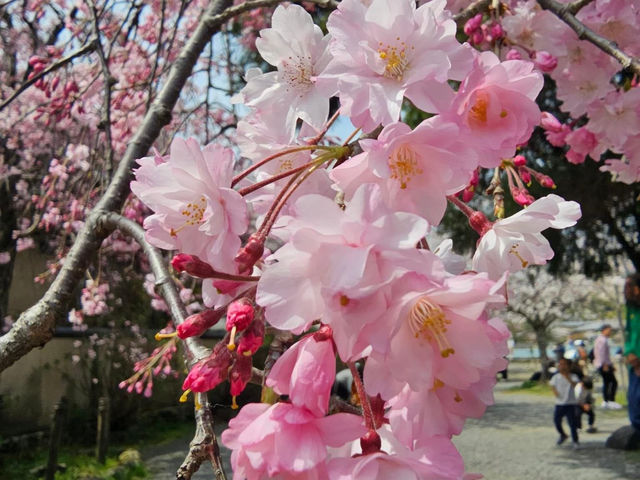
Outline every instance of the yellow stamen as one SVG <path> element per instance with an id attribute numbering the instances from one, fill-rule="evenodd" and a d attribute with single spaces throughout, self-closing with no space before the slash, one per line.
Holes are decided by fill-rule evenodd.
<path id="1" fill-rule="evenodd" d="M 345 295 L 341 295 L 340 300 L 341 307 L 342 306 L 346 306 L 350 303 L 350 299 Z"/>
<path id="2" fill-rule="evenodd" d="M 434 391 L 440 388 L 444 387 L 445 384 L 440 380 L 436 378 L 434 381 L 433 386 L 431 390 Z"/>
<path id="3" fill-rule="evenodd" d="M 405 73 L 409 66 L 409 62 L 407 58 L 407 47 L 405 42 L 400 42 L 400 47 L 388 45 L 384 46 L 380 41 L 378 52 L 380 59 L 386 62 L 383 75 L 388 78 L 402 81 Z M 415 47 L 411 47 L 412 51 Z"/>
<path id="4" fill-rule="evenodd" d="M 487 123 L 487 111 L 489 104 L 489 98 L 487 94 L 483 92 L 477 94 L 476 100 L 469 110 L 468 115 L 468 119 L 469 123 L 473 126 L 481 126 Z"/>
<path id="5" fill-rule="evenodd" d="M 239 407 L 237 403 L 236 402 L 236 396 L 232 396 L 232 403 L 231 407 L 233 410 L 237 410 Z"/>
<path id="6" fill-rule="evenodd" d="M 173 228 L 170 229 L 170 235 L 174 237 L 185 227 L 199 225 L 203 223 L 203 219 L 207 204 L 205 196 L 201 196 L 197 202 L 189 202 L 184 209 L 180 212 L 182 216 L 186 217 L 185 223 L 181 226 L 175 229 Z"/>
<path id="7" fill-rule="evenodd" d="M 389 165 L 391 172 L 391 178 L 400 181 L 400 189 L 406 189 L 408 182 L 415 176 L 420 175 L 424 172 L 419 166 L 418 157 L 414 150 L 407 145 L 403 144 L 394 150 L 389 158 Z"/>
<path id="8" fill-rule="evenodd" d="M 515 255 L 521 262 L 522 266 L 522 268 L 526 268 L 528 265 L 528 261 L 527 261 L 521 256 L 517 250 L 518 246 L 519 248 L 519 243 L 515 243 L 510 249 L 508 253 Z"/>
<path id="9" fill-rule="evenodd" d="M 456 392 L 454 399 L 455 402 L 459 403 L 463 401 L 462 397 L 461 397 L 457 391 Z"/>
<path id="10" fill-rule="evenodd" d="M 410 326 L 413 331 L 416 338 L 422 337 L 430 341 L 434 341 L 437 345 L 440 351 L 441 356 L 445 358 L 455 353 L 446 336 L 447 326 L 452 322 L 447 319 L 442 309 L 437 305 L 433 303 L 425 296 L 419 298 L 413 306 L 409 314 L 409 318 Z"/>
<path id="11" fill-rule="evenodd" d="M 177 336 L 177 330 L 176 332 L 168 333 L 159 333 L 159 332 L 155 334 L 155 340 L 158 341 L 162 340 L 163 339 L 173 338 L 173 337 Z"/>
<path id="12" fill-rule="evenodd" d="M 252 352 L 249 350 L 247 350 L 243 352 L 243 355 L 247 357 L 248 357 L 252 355 Z"/>
<path id="13" fill-rule="evenodd" d="M 191 389 L 187 389 L 181 396 L 179 399 L 179 402 L 184 403 L 188 400 L 188 396 L 191 391 Z"/>
<path id="14" fill-rule="evenodd" d="M 500 113 L 500 117 L 503 118 L 507 117 L 508 113 L 507 111 L 503 109 Z"/>
<path id="15" fill-rule="evenodd" d="M 198 395 L 195 395 L 194 398 L 194 402 L 195 408 L 198 412 L 202 407 L 202 405 L 198 400 Z"/>
<path id="16" fill-rule="evenodd" d="M 230 333 L 230 338 L 229 343 L 227 347 L 229 351 L 233 351 L 236 349 L 235 340 L 235 336 L 237 331 L 237 327 L 234 325 Z"/>

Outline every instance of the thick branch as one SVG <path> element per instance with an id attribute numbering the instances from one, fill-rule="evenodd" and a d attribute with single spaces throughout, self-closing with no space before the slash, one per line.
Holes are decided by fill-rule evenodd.
<path id="1" fill-rule="evenodd" d="M 6 107 L 22 93 L 41 78 L 56 70 L 57 70 L 73 60 L 73 59 L 95 50 L 97 45 L 97 41 L 94 37 L 90 42 L 51 65 L 22 84 L 13 94 L 0 104 L 0 112 Z"/>
<path id="2" fill-rule="evenodd" d="M 640 60 L 627 54 L 618 47 L 616 43 L 598 34 L 586 26 L 576 18 L 572 12 L 571 7 L 577 5 L 581 8 L 585 2 L 574 2 L 568 5 L 562 4 L 555 0 L 537 0 L 541 7 L 552 12 L 574 30 L 577 34 L 579 39 L 588 41 L 620 62 L 623 68 L 628 70 L 640 76 Z"/>
<path id="3" fill-rule="evenodd" d="M 131 179 L 131 168 L 136 159 L 145 156 L 162 129 L 171 120 L 171 112 L 198 58 L 211 37 L 228 18 L 221 18 L 219 14 L 230 4 L 232 0 L 213 0 L 201 19 L 199 25 L 173 65 L 165 85 L 145 117 L 135 137 L 131 142 L 107 190 L 93 211 L 89 214 L 60 271 L 42 299 L 22 314 L 9 332 L 0 338 L 0 372 L 34 348 L 45 344 L 52 336 L 56 320 L 65 314 L 71 301 L 74 288 L 82 278 L 92 256 L 109 232 L 98 225 L 101 213 L 121 210 L 129 192 L 129 183 Z"/>

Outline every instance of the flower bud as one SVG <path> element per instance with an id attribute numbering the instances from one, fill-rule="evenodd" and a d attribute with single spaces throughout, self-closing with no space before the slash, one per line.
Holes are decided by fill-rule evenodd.
<path id="1" fill-rule="evenodd" d="M 204 392 L 212 389 L 222 382 L 227 379 L 229 368 L 233 359 L 232 354 L 227 350 L 225 342 L 221 340 L 214 348 L 213 352 L 208 358 L 197 363 L 192 367 L 182 386 L 183 390 L 190 390 L 196 392 Z"/>
<path id="2" fill-rule="evenodd" d="M 557 66 L 558 62 L 557 58 L 546 51 L 538 51 L 534 53 L 532 58 L 537 67 L 544 73 L 549 73 L 553 71 Z"/>
<path id="3" fill-rule="evenodd" d="M 521 54 L 518 50 L 514 49 L 510 49 L 507 53 L 505 57 L 506 60 L 519 60 L 523 59 Z"/>
<path id="4" fill-rule="evenodd" d="M 199 278 L 212 278 L 215 274 L 214 269 L 207 263 L 201 260 L 196 256 L 195 256 L 182 253 L 175 255 L 171 262 L 172 267 L 178 272 L 185 272 L 192 276 Z"/>
<path id="5" fill-rule="evenodd" d="M 229 305 L 227 311 L 226 330 L 231 331 L 233 327 L 236 327 L 239 332 L 245 330 L 254 319 L 254 307 L 248 299 L 244 298 L 233 302 Z"/>
<path id="6" fill-rule="evenodd" d="M 243 391 L 250 380 L 252 375 L 252 356 L 237 355 L 236 360 L 229 373 L 230 389 L 231 396 L 238 396 Z"/>
<path id="7" fill-rule="evenodd" d="M 247 356 L 255 354 L 262 344 L 264 340 L 265 325 L 262 319 L 258 318 L 251 323 L 248 328 L 244 331 L 243 335 L 238 344 L 238 354 Z"/>
<path id="8" fill-rule="evenodd" d="M 513 162 L 515 166 L 520 167 L 526 165 L 526 158 L 522 155 L 517 155 L 513 158 Z"/>
<path id="9" fill-rule="evenodd" d="M 237 254 L 234 260 L 238 265 L 239 272 L 243 273 L 252 271 L 253 266 L 262 256 L 264 252 L 264 240 L 257 238 L 254 233 L 249 239 L 246 244 Z"/>
<path id="10" fill-rule="evenodd" d="M 218 322 L 224 313 L 224 309 L 220 309 L 214 310 L 208 309 L 187 317 L 184 322 L 177 327 L 178 336 L 182 339 L 195 336 L 199 336 Z"/>
<path id="11" fill-rule="evenodd" d="M 472 33 L 479 29 L 482 23 L 482 14 L 478 13 L 475 16 L 468 20 L 464 26 L 464 31 L 467 36 L 471 36 Z"/>

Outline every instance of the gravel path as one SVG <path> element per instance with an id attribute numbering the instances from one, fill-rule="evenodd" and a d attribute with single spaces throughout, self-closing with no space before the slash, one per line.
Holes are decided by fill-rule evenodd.
<path id="1" fill-rule="evenodd" d="M 482 473 L 489 480 L 520 480 L 524 479 L 547 480 L 569 479 L 590 480 L 636 480 L 640 478 L 640 452 L 629 452 L 607 449 L 604 444 L 608 436 L 619 427 L 628 424 L 626 410 L 614 412 L 596 409 L 596 425 L 599 431 L 594 434 L 580 433 L 581 449 L 574 450 L 569 441 L 560 447 L 555 444 L 558 437 L 552 422 L 553 398 L 535 394 L 511 393 L 506 388 L 517 383 L 499 383 L 496 393 L 496 404 L 489 408 L 482 419 L 469 421 L 464 431 L 454 442 L 463 456 L 468 471 Z"/>
<path id="2" fill-rule="evenodd" d="M 552 423 L 553 398 L 539 394 L 513 393 L 507 389 L 520 382 L 500 382 L 496 390 L 496 404 L 490 408 L 482 419 L 469 421 L 462 435 L 453 439 L 465 459 L 468 472 L 482 473 L 487 480 L 571 480 L 625 480 L 640 479 L 640 452 L 627 452 L 608 449 L 604 447 L 605 440 L 614 430 L 628 423 L 625 410 L 616 412 L 597 410 L 596 415 L 597 434 L 581 433 L 581 449 L 575 451 L 568 442 L 562 446 L 556 446 L 557 435 Z M 175 478 L 175 471 L 184 459 L 190 438 L 183 438 L 167 444 L 149 447 L 143 451 L 143 456 L 154 480 L 170 480 Z M 194 480 L 213 479 L 212 471 L 206 466 L 194 476 Z M 228 453 L 224 457 L 227 472 L 230 472 Z"/>

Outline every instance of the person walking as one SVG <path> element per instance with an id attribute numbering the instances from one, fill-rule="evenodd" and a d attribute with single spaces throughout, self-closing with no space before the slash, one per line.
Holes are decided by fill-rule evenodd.
<path id="1" fill-rule="evenodd" d="M 640 432 L 640 274 L 636 273 L 627 278 L 624 291 L 626 303 L 626 310 L 625 341 L 624 353 L 629 367 L 629 387 L 627 392 L 628 410 L 629 418 L 633 427 Z"/>
<path id="2" fill-rule="evenodd" d="M 571 373 L 571 361 L 565 358 L 561 358 L 558 362 L 558 372 L 551 378 L 550 382 L 556 401 L 553 418 L 556 429 L 560 435 L 557 445 L 564 443 L 568 437 L 565 432 L 562 425 L 562 420 L 565 416 L 570 429 L 574 449 L 579 449 L 578 426 L 576 411 L 577 407 L 577 402 L 574 389 L 580 380 L 576 375 Z"/>
<path id="3" fill-rule="evenodd" d="M 593 364 L 602 377 L 603 383 L 603 399 L 601 407 L 605 409 L 621 409 L 621 405 L 614 401 L 617 389 L 617 381 L 615 375 L 615 369 L 610 357 L 610 349 L 608 341 L 611 334 L 612 328 L 609 324 L 605 324 L 600 329 L 601 333 L 597 338 L 594 345 L 594 359 Z"/>

